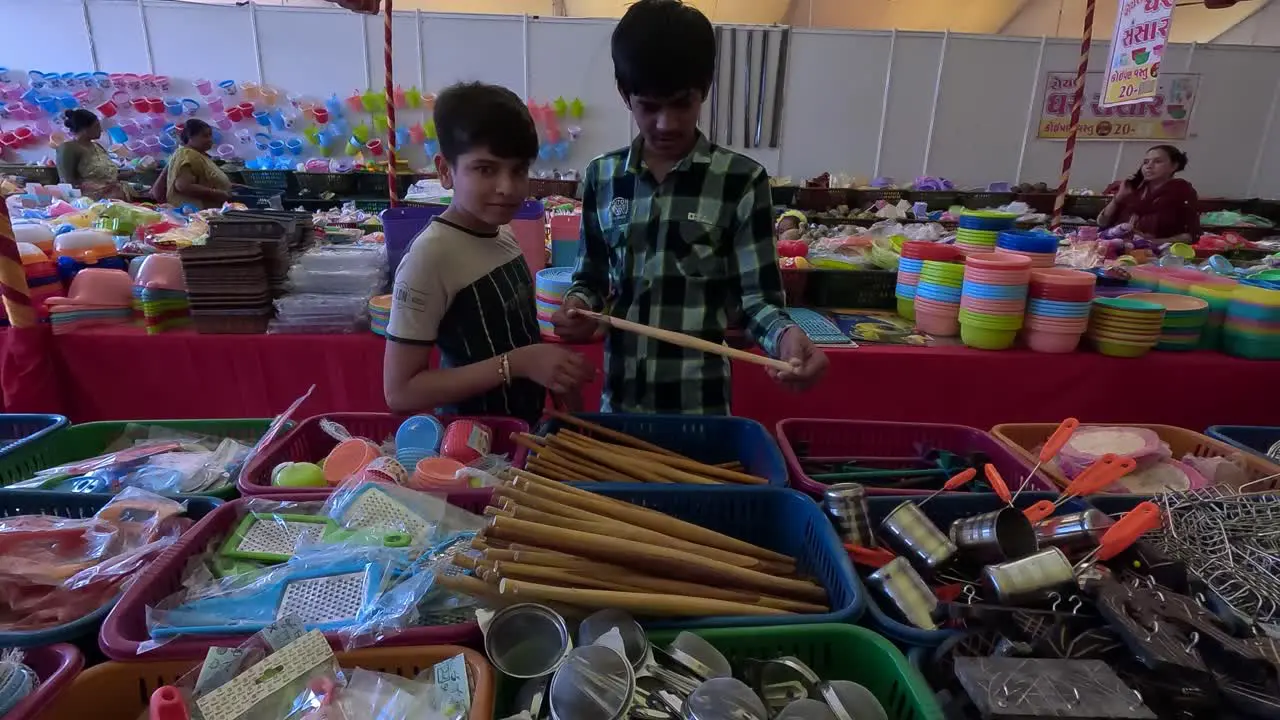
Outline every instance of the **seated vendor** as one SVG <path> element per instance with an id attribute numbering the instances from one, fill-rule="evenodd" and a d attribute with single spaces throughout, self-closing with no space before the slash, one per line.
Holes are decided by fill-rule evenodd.
<path id="1" fill-rule="evenodd" d="M 1103 229 L 1124 223 L 1130 223 L 1134 232 L 1158 244 L 1169 242 L 1193 242 L 1200 233 L 1197 193 L 1191 183 L 1174 176 L 1186 168 L 1188 161 L 1186 154 L 1171 145 L 1158 145 L 1149 149 L 1144 158 L 1141 168 L 1132 176 L 1119 183 L 1114 197 L 1098 216 L 1098 223 Z"/>
<path id="2" fill-rule="evenodd" d="M 157 187 L 164 187 L 164 198 L 156 199 L 176 206 L 191 205 L 201 209 L 218 208 L 231 197 L 232 184 L 225 173 L 206 155 L 213 145 L 212 128 L 202 120 L 192 118 L 186 121 L 180 136 L 183 145 L 172 155 Z"/>
<path id="3" fill-rule="evenodd" d="M 103 131 L 98 116 L 86 109 L 74 109 L 64 112 L 64 124 L 71 137 L 57 147 L 56 162 L 61 182 L 70 184 L 79 189 L 83 195 L 99 200 L 106 199 L 126 200 L 132 199 L 129 187 L 120 180 L 130 172 L 120 170 L 111 159 L 106 149 L 97 142 Z"/>

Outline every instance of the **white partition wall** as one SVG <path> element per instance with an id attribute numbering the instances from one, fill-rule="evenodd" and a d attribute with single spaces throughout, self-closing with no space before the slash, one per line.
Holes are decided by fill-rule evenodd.
<path id="1" fill-rule="evenodd" d="M 769 148 L 770 125 L 766 123 L 762 147 L 745 149 L 776 173 L 800 179 L 826 171 L 887 176 L 906 183 L 923 174 L 946 176 L 964 187 L 1006 180 L 1057 183 L 1064 143 L 1035 138 L 1046 73 L 1073 71 L 1078 59 L 1079 41 L 928 33 L 895 33 L 796 29 L 791 36 L 779 148 Z M 191 4 L 165 0 L 0 0 L 0 65 L 12 70 L 150 72 L 172 76 L 176 94 L 191 94 L 190 81 L 198 77 L 260 81 L 289 93 L 317 99 L 383 85 L 383 20 L 339 10 Z M 499 83 L 540 102 L 578 97 L 586 104 L 582 135 L 567 160 L 541 163 L 542 167 L 581 168 L 592 156 L 628 143 L 632 127 L 614 86 L 609 46 L 612 21 L 512 16 L 438 15 L 410 12 L 394 17 L 395 82 L 433 92 L 461 79 Z M 1204 195 L 1280 197 L 1280 53 L 1273 47 L 1171 45 L 1162 66 L 1165 72 L 1200 75 L 1190 137 L 1177 143 L 1191 155 L 1188 177 Z M 1078 145 L 1071 185 L 1097 188 L 1135 168 L 1149 142 L 1090 141 Z M 1094 44 L 1090 67 L 1099 69 L 1107 51 L 1105 37 Z M 738 130 L 728 145 L 741 149 L 741 106 L 734 117 Z M 422 109 L 399 112 L 409 122 L 424 120 Z M 777 60 L 779 29 L 771 33 L 770 54 Z M 723 86 L 719 139 L 726 141 Z M 775 96 L 771 62 L 765 97 Z M 407 154 L 415 165 L 424 162 L 420 148 Z M 739 48 L 739 93 L 744 49 Z M 728 54 L 722 46 L 721 61 L 727 73 Z"/>

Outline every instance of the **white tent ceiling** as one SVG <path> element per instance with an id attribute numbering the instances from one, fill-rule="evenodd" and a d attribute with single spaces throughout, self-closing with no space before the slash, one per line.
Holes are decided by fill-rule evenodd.
<path id="1" fill-rule="evenodd" d="M 875 30 L 941 31 L 1028 36 L 1080 37 L 1087 0 L 686 0 L 720 23 L 765 24 Z M 1234 7 L 1212 10 L 1190 0 L 1181 0 L 1175 11 L 1172 32 L 1174 42 L 1201 42 L 1226 41 L 1249 44 L 1280 45 L 1279 1 L 1273 0 L 1241 0 Z M 396 9 L 459 13 L 499 13 L 578 17 L 618 17 L 633 0 L 395 0 Z M 1119 0 L 1097 0 L 1094 36 L 1107 42 Z M 267 5 L 322 5 L 324 0 L 253 0 Z M 200 0 L 231 3 L 238 0 Z"/>

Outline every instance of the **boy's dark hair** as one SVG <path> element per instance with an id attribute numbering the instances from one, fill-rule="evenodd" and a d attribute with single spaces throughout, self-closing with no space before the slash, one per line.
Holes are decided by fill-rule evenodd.
<path id="1" fill-rule="evenodd" d="M 439 94 L 435 103 L 433 117 L 442 154 L 451 165 L 460 155 L 483 147 L 499 158 L 533 161 L 538 154 L 539 144 L 536 128 L 528 108 L 514 92 L 500 86 L 475 82 L 454 84 Z"/>
<path id="2" fill-rule="evenodd" d="M 714 29 L 708 18 L 695 8 L 677 0 L 639 0 L 630 6 L 613 31 L 611 45 L 617 85 L 625 96 L 637 95 L 658 98 L 665 98 L 690 90 L 700 91 L 704 97 L 709 91 L 715 71 L 717 52 Z"/>
<path id="3" fill-rule="evenodd" d="M 206 131 L 212 131 L 212 127 L 204 121 L 197 118 L 191 118 L 186 120 L 180 133 L 180 140 L 184 145 L 190 142 L 192 138 L 200 135 Z"/>

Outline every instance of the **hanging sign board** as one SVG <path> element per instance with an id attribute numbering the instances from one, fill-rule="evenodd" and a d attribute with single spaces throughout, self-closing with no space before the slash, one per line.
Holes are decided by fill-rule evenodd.
<path id="1" fill-rule="evenodd" d="M 1119 3 L 1100 105 L 1107 108 L 1150 101 L 1156 96 L 1161 61 L 1168 39 L 1174 0 L 1123 0 Z"/>
<path id="2" fill-rule="evenodd" d="M 1186 139 L 1200 77 L 1196 74 L 1163 74 L 1157 79 L 1155 91 L 1146 102 L 1112 107 L 1102 106 L 1101 97 L 1104 81 L 1103 73 L 1088 73 L 1078 133 L 1079 140 L 1146 140 L 1169 141 Z M 1037 137 L 1047 139 L 1064 139 L 1069 135 L 1072 106 L 1076 83 L 1076 72 L 1048 72 L 1041 106 Z"/>

